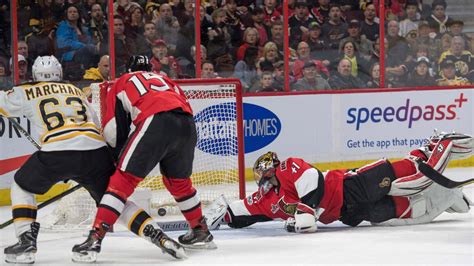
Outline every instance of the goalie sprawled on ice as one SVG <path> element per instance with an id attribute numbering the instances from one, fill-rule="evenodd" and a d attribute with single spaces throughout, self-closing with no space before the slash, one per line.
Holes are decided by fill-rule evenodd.
<path id="1" fill-rule="evenodd" d="M 428 223 L 445 211 L 465 213 L 469 211 L 470 200 L 462 193 L 460 188 L 448 189 L 435 183 L 418 170 L 418 165 L 425 163 L 439 173 L 443 172 L 450 159 L 468 158 L 472 153 L 473 140 L 471 136 L 454 133 L 442 133 L 431 137 L 427 145 L 413 151 L 404 159 L 393 162 L 383 159 L 357 169 L 349 170 L 345 169 L 331 170 L 323 173 L 300 158 L 290 158 L 280 162 L 275 152 L 269 152 L 259 157 L 253 167 L 255 179 L 259 187 L 258 191 L 245 199 L 227 203 L 223 195 L 211 205 L 207 215 L 209 228 L 216 229 L 221 224 L 227 224 L 233 228 L 242 228 L 255 223 L 279 219 L 286 220 L 285 227 L 289 232 L 313 232 L 317 230 L 317 221 L 327 224 L 338 220 L 347 225 L 356 226 L 363 221 L 368 221 L 374 224 L 397 225 Z"/>

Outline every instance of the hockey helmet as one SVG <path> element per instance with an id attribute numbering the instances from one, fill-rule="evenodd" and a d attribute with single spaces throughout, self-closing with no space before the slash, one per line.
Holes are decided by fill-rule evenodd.
<path id="1" fill-rule="evenodd" d="M 134 55 L 130 57 L 127 66 L 127 72 L 144 71 L 151 71 L 152 67 L 149 60 L 147 56 L 143 55 Z"/>
<path id="2" fill-rule="evenodd" d="M 273 185 L 277 185 L 276 177 L 274 180 L 276 173 L 276 169 L 280 163 L 276 153 L 269 151 L 258 158 L 255 163 L 253 167 L 254 178 L 256 182 L 259 187 L 269 182 L 273 184 Z"/>
<path id="3" fill-rule="evenodd" d="M 52 56 L 40 56 L 36 58 L 36 59 L 32 67 L 32 73 L 34 81 L 62 81 L 62 67 L 56 57 Z"/>

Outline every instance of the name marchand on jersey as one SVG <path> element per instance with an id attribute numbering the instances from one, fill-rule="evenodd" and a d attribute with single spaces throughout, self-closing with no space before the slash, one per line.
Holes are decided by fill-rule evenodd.
<path id="1" fill-rule="evenodd" d="M 42 82 L 34 85 L 30 86 L 23 85 L 24 90 L 28 101 L 41 97 L 48 96 L 54 94 L 66 94 L 73 95 L 81 97 L 83 96 L 83 91 L 76 87 L 71 84 L 61 83 L 48 83 Z"/>
<path id="2" fill-rule="evenodd" d="M 82 91 L 82 90 L 71 84 L 56 82 L 40 82 L 38 83 L 29 83 L 18 86 L 7 92 L 0 92 L 0 112 L 4 115 L 13 117 L 25 115 L 32 123 L 42 142 L 42 150 L 46 151 L 59 150 L 87 150 L 96 149 L 106 145 L 104 140 L 96 123 L 98 120 L 95 114 Z"/>

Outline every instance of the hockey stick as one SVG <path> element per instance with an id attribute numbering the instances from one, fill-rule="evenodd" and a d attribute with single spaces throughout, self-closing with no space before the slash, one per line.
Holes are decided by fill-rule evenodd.
<path id="1" fill-rule="evenodd" d="M 17 130 L 25 136 L 30 142 L 31 143 L 39 150 L 41 149 L 41 147 L 31 136 L 14 118 L 10 117 L 6 117 L 15 128 Z"/>
<path id="2" fill-rule="evenodd" d="M 45 201 L 38 205 L 38 210 L 43 208 L 60 199 L 64 197 L 81 188 L 83 186 L 79 185 L 77 185 L 73 187 L 51 198 Z M 0 225 L 0 229 L 2 229 L 13 223 L 13 218 L 1 224 Z"/>
<path id="3" fill-rule="evenodd" d="M 469 179 L 464 181 L 456 181 L 452 180 L 445 176 L 440 173 L 424 162 L 420 161 L 418 167 L 421 173 L 422 173 L 436 183 L 442 186 L 450 189 L 455 188 L 461 187 L 469 184 L 474 183 L 474 178 Z"/>

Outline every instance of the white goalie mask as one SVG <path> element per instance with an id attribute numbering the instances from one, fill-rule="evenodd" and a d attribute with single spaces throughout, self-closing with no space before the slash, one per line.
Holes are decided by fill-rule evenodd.
<path id="1" fill-rule="evenodd" d="M 39 56 L 35 61 L 32 67 L 33 80 L 38 81 L 62 81 L 62 67 L 58 60 L 53 56 Z"/>

